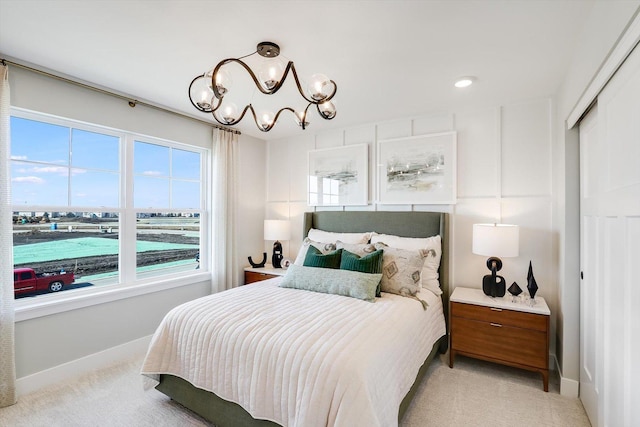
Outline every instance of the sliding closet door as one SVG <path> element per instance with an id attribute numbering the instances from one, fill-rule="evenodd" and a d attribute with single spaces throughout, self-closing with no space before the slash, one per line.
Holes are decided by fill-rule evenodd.
<path id="1" fill-rule="evenodd" d="M 640 376 L 640 249 L 640 50 L 638 46 L 598 96 L 597 107 L 580 125 L 581 135 L 581 267 L 584 275 L 581 290 L 581 397 L 594 426 L 640 426 L 640 390 L 638 383 Z"/>

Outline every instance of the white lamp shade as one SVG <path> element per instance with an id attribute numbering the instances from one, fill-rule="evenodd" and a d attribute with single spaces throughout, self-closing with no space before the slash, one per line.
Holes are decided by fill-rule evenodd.
<path id="1" fill-rule="evenodd" d="M 264 240 L 290 240 L 290 222 L 287 220 L 264 220 Z"/>
<path id="2" fill-rule="evenodd" d="M 499 257 L 517 257 L 519 254 L 519 226 L 506 224 L 473 224 L 473 236 L 472 251 L 474 254 Z"/>

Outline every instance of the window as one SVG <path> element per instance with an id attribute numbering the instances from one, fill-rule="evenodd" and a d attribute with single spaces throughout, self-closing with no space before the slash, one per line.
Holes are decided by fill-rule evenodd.
<path id="1" fill-rule="evenodd" d="M 35 270 L 39 286 L 26 292 L 16 292 L 16 298 L 29 297 L 53 293 L 45 282 L 66 272 L 73 272 L 76 280 L 61 287 L 64 293 L 80 289 L 95 289 L 103 286 L 151 283 L 173 275 L 188 276 L 200 273 L 199 255 L 204 244 L 201 219 L 206 217 L 206 195 L 207 151 L 201 148 L 29 112 L 14 111 L 11 118 L 11 183 L 14 232 L 14 268 L 27 268 Z"/>

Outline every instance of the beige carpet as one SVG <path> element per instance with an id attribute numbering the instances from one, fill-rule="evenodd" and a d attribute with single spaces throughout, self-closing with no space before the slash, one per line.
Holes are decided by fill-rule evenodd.
<path id="1" fill-rule="evenodd" d="M 448 367 L 445 357 L 441 356 L 432 364 L 400 426 L 406 427 L 487 426 L 577 427 L 590 425 L 580 401 L 559 396 L 557 379 L 551 379 L 549 393 L 543 392 L 541 379 L 537 374 L 461 357 L 457 358 L 454 370 Z M 142 356 L 85 376 L 76 381 L 46 388 L 20 398 L 19 403 L 11 407 L 0 409 L 0 427 L 98 426 L 209 426 L 204 420 L 176 404 L 154 389 L 143 391 L 142 377 L 138 374 Z"/>

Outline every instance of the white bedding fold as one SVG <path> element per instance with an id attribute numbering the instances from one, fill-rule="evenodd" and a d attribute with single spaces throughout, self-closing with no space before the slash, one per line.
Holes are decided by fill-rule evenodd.
<path id="1" fill-rule="evenodd" d="M 142 368 L 142 373 L 153 377 L 165 373 L 181 377 L 199 388 L 213 392 L 224 399 L 238 403 L 255 418 L 271 420 L 284 426 L 312 427 L 317 426 L 396 426 L 400 403 L 413 383 L 418 371 L 434 344 L 446 332 L 441 299 L 425 289 L 418 296 L 429 303 L 428 311 L 416 300 L 385 293 L 373 303 L 347 297 L 278 287 L 281 277 L 222 292 L 192 301 L 175 308 L 165 317 L 155 333 Z"/>

